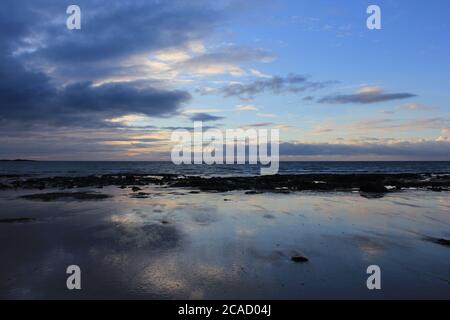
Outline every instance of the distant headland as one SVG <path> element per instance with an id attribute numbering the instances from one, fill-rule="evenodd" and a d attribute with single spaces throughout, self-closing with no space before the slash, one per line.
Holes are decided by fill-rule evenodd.
<path id="1" fill-rule="evenodd" d="M 13 160 L 7 159 L 0 159 L 0 162 L 34 162 L 37 160 L 21 159 L 11 159 Z"/>

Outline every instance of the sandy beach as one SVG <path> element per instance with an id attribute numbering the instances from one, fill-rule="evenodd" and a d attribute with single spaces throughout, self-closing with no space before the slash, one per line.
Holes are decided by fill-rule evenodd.
<path id="1" fill-rule="evenodd" d="M 61 189 L 7 189 L 0 192 L 0 298 L 21 299 L 139 298 L 154 299 L 256 299 L 355 298 L 359 299 L 400 298 L 450 298 L 450 259 L 448 243 L 442 241 L 450 238 L 449 193 L 418 190 L 405 190 L 386 194 L 382 197 L 362 197 L 359 192 L 313 191 L 282 193 L 252 193 L 239 190 L 224 192 L 201 192 L 194 188 L 180 188 L 146 184 L 133 190 L 131 186 L 86 187 L 63 191 L 98 195 L 94 197 L 21 197 L 38 194 L 61 193 Z M 70 291 L 66 288 L 66 267 L 73 264 L 79 265 L 82 271 L 82 290 Z M 369 291 L 366 286 L 368 265 L 379 265 L 382 271 L 382 290 Z M 293 261 L 292 257 L 306 257 L 304 262 Z"/>

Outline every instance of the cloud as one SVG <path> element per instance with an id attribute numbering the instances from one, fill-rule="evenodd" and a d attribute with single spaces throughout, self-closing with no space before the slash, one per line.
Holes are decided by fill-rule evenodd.
<path id="1" fill-rule="evenodd" d="M 380 110 L 381 113 L 386 114 L 394 114 L 398 112 L 396 111 L 430 111 L 437 110 L 437 108 L 417 103 L 408 103 L 399 106 L 394 109 L 388 110 Z"/>
<path id="2" fill-rule="evenodd" d="M 266 122 L 262 123 L 256 123 L 244 125 L 243 128 L 253 128 L 268 127 L 272 127 L 276 126 L 276 124 L 271 122 Z"/>
<path id="3" fill-rule="evenodd" d="M 169 160 L 171 146 L 170 139 L 171 131 L 182 128 L 178 127 L 165 127 L 142 131 L 137 131 L 127 128 L 119 131 L 114 129 L 104 128 L 67 130 L 63 128 L 45 127 L 38 126 L 24 127 L 19 131 L 13 132 L 2 126 L 0 130 L 0 158 L 19 158 L 23 157 L 36 159 L 77 160 L 124 160 L 132 156 L 136 159 Z M 420 141 L 399 141 L 394 139 L 366 138 L 358 140 L 335 139 L 340 143 L 294 143 L 282 142 L 280 146 L 280 154 L 283 159 L 328 160 L 334 159 L 339 160 L 437 160 L 450 161 L 450 143 L 448 139 L 449 131 L 447 127 L 441 131 L 442 139 Z M 282 127 L 274 123 L 253 123 L 242 128 L 257 128 L 264 127 L 271 128 Z M 182 129 L 193 131 L 192 126 Z M 204 130 L 215 128 L 204 126 Z"/>
<path id="4" fill-rule="evenodd" d="M 176 63 L 188 58 L 175 54 L 179 48 L 186 48 L 199 55 L 205 54 L 201 40 L 210 35 L 212 31 L 226 16 L 226 8 L 201 0 L 193 2 L 171 1 L 158 2 L 152 1 L 91 1 L 81 0 L 77 2 L 82 11 L 82 30 L 68 30 L 65 26 L 66 14 L 65 7 L 53 0 L 33 1 L 19 1 L 5 0 L 2 4 L 9 9 L 0 11 L 0 123 L 10 126 L 15 122 L 19 125 L 35 122 L 63 126 L 117 126 L 121 123 L 107 123 L 102 120 L 138 113 L 150 116 L 165 117 L 177 114 L 182 105 L 192 99 L 187 91 L 169 89 L 163 82 L 146 78 L 145 71 L 159 69 L 161 73 L 170 71 L 162 61 L 160 64 L 144 61 L 151 64 L 144 69 L 129 62 L 135 58 L 152 53 Z M 141 78 L 146 81 L 135 81 Z M 172 55 L 166 54 L 172 50 Z"/>
<path id="5" fill-rule="evenodd" d="M 260 78 L 270 78 L 273 77 L 260 71 L 255 69 L 250 69 L 249 72 L 253 75 Z"/>
<path id="6" fill-rule="evenodd" d="M 269 113 L 257 113 L 256 116 L 262 118 L 274 118 L 279 117 L 275 114 Z"/>
<path id="7" fill-rule="evenodd" d="M 190 120 L 195 121 L 201 121 L 205 122 L 210 121 L 217 121 L 223 119 L 224 119 L 224 117 L 211 115 L 207 113 L 197 113 L 190 116 Z"/>
<path id="8" fill-rule="evenodd" d="M 252 105 L 237 105 L 235 108 L 236 111 L 258 111 L 258 108 L 256 106 Z"/>
<path id="9" fill-rule="evenodd" d="M 338 104 L 344 104 L 348 103 L 357 104 L 368 104 L 380 102 L 384 102 L 393 100 L 406 99 L 411 98 L 417 95 L 410 93 L 385 93 L 382 89 L 378 87 L 373 87 L 367 86 L 362 88 L 353 94 L 345 95 L 330 95 L 322 98 L 318 101 L 319 103 Z"/>
<path id="10" fill-rule="evenodd" d="M 431 129 L 439 129 L 444 127 L 449 126 L 450 120 L 446 118 L 440 117 L 436 117 L 432 118 L 425 118 L 408 120 L 392 119 L 377 119 L 358 121 L 351 124 L 345 127 L 346 129 L 354 131 L 380 131 L 387 132 L 385 131 L 411 130 L 413 131 Z"/>
<path id="11" fill-rule="evenodd" d="M 417 111 L 425 111 L 432 110 L 435 108 L 421 104 L 415 103 L 409 103 L 407 104 L 401 105 L 398 109 L 404 110 Z"/>
<path id="12" fill-rule="evenodd" d="M 196 108 L 194 109 L 186 109 L 181 112 L 185 114 L 200 113 L 217 113 L 225 111 L 221 109 L 209 108 Z"/>
<path id="13" fill-rule="evenodd" d="M 295 143 L 280 143 L 280 155 L 285 156 L 305 156 L 309 157 L 313 156 L 336 157 L 336 156 L 349 158 L 357 156 L 364 156 L 369 159 L 375 157 L 381 157 L 403 159 L 407 159 L 450 160 L 450 142 L 425 141 L 419 142 L 396 142 L 388 144 L 367 143 L 363 144 L 337 144 L 319 143 L 315 144 Z"/>
<path id="14" fill-rule="evenodd" d="M 246 73 L 238 64 L 253 62 L 267 63 L 275 59 L 275 56 L 268 51 L 258 48 L 245 47 L 233 45 L 222 47 L 213 52 L 209 52 L 186 59 L 174 65 L 173 69 L 196 74 L 210 75 L 227 74 L 235 76 L 240 76 Z"/>
<path id="15" fill-rule="evenodd" d="M 268 92 L 273 94 L 292 93 L 298 93 L 310 90 L 316 90 L 324 88 L 336 82 L 333 81 L 321 82 L 312 82 L 307 79 L 310 77 L 294 74 L 289 74 L 288 76 L 284 77 L 275 76 L 270 78 L 257 80 L 246 84 L 238 83 L 228 85 L 218 90 L 226 97 L 238 97 L 243 100 L 247 100 L 252 99 L 255 95 Z"/>
<path id="16" fill-rule="evenodd" d="M 61 17 L 61 20 L 52 19 L 47 21 L 43 28 L 35 30 L 41 38 L 51 38 L 53 41 L 46 41 L 45 46 L 31 53 L 30 56 L 37 57 L 60 63 L 89 63 L 106 61 L 153 50 L 159 50 L 191 43 L 209 34 L 211 29 L 215 27 L 223 14 L 221 10 L 215 9 L 206 1 L 199 0 L 190 2 L 176 1 L 118 1 L 100 0 L 94 1 L 80 0 L 76 3 L 82 8 L 82 29 L 78 32 L 69 31 L 63 26 L 66 17 L 64 7 L 52 1 L 41 1 L 37 3 L 30 1 L 25 2 L 22 9 L 35 12 L 36 17 L 30 16 L 31 29 L 40 17 Z M 41 8 L 45 8 L 44 14 Z"/>
<path id="17" fill-rule="evenodd" d="M 435 140 L 438 141 L 446 141 L 450 142 L 450 128 L 445 128 L 441 130 L 441 135 Z"/>
<path id="18" fill-rule="evenodd" d="M 401 131 L 413 132 L 416 133 L 419 131 L 434 129 L 433 130 L 445 128 L 450 126 L 450 119 L 442 117 L 434 117 L 434 118 L 402 119 L 394 119 L 388 118 L 376 119 L 362 120 L 346 123 L 324 122 L 315 127 L 312 132 L 314 134 L 322 134 L 332 132 L 359 134 L 370 132 L 374 132 L 383 134 L 388 133 L 397 133 Z"/>
<path id="19" fill-rule="evenodd" d="M 335 130 L 334 125 L 330 125 L 324 124 L 326 125 L 320 125 L 314 128 L 312 132 L 314 134 L 322 134 L 332 132 Z"/>
<path id="20" fill-rule="evenodd" d="M 119 83 L 94 86 L 91 82 L 75 83 L 62 88 L 54 87 L 50 78 L 44 73 L 29 71 L 13 61 L 4 60 L 0 64 L 4 74 L 0 79 L 0 119 L 4 121 L 12 120 L 23 122 L 37 121 L 57 125 L 99 125 L 103 119 L 117 117 L 133 113 L 138 113 L 150 116 L 158 116 L 163 117 L 175 114 L 182 105 L 191 99 L 190 94 L 183 91 L 162 89 L 151 87 L 142 88 L 132 83 Z"/>

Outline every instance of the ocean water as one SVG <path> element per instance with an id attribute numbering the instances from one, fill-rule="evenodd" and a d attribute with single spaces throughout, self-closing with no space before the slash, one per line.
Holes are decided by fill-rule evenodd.
<path id="1" fill-rule="evenodd" d="M 128 173 L 169 174 L 212 176 L 235 176 L 260 175 L 260 165 L 175 165 L 170 162 L 141 162 L 125 161 L 119 162 L 99 161 L 85 162 L 77 161 L 69 162 L 40 161 L 38 162 L 0 162 L 0 175 L 11 174 L 49 176 L 78 176 L 98 174 Z M 450 161 L 442 161 L 438 162 L 280 162 L 279 174 L 337 173 L 450 173 Z"/>

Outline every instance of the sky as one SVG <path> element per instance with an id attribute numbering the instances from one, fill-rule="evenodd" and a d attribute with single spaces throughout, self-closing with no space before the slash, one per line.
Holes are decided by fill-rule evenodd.
<path id="1" fill-rule="evenodd" d="M 171 133 L 178 128 L 192 129 L 194 121 L 202 121 L 206 128 L 230 129 L 235 128 L 277 128 L 281 132 L 280 154 L 282 160 L 450 160 L 450 2 L 446 0 L 425 1 L 389 0 L 310 1 L 294 0 L 226 0 L 212 1 L 76 0 L 69 2 L 58 0 L 3 0 L 0 16 L 0 159 L 26 158 L 40 160 L 170 160 Z M 81 9 L 81 30 L 68 30 L 66 7 L 76 3 Z M 377 4 L 381 10 L 381 30 L 369 30 L 366 25 L 368 5 Z"/>

